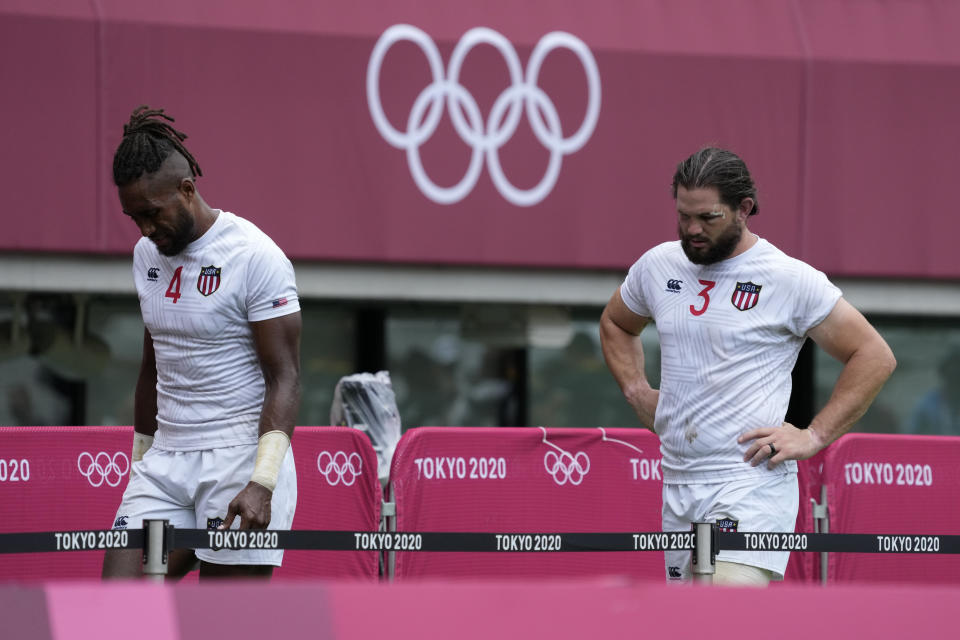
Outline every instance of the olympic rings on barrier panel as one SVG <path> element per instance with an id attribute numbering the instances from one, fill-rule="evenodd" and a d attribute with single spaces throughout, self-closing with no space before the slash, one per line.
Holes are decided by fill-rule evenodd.
<path id="1" fill-rule="evenodd" d="M 345 486 L 351 486 L 362 473 L 362 460 L 359 454 L 355 452 L 348 454 L 342 451 L 331 454 L 325 450 L 318 455 L 317 465 L 320 472 L 331 486 L 336 486 L 341 483 Z"/>
<path id="2" fill-rule="evenodd" d="M 568 482 L 573 485 L 580 485 L 590 468 L 590 460 L 586 453 L 580 452 L 574 455 L 564 451 L 560 454 L 550 450 L 544 457 L 544 465 L 547 471 L 558 485 L 562 485 Z"/>
<path id="3" fill-rule="evenodd" d="M 122 452 L 117 452 L 111 457 L 108 453 L 101 451 L 94 455 L 88 452 L 82 452 L 78 457 L 77 464 L 79 472 L 85 477 L 93 487 L 99 487 L 105 483 L 112 487 L 117 487 L 129 470 L 130 464 L 128 457 Z M 118 461 L 122 461 L 122 468 Z"/>
<path id="4" fill-rule="evenodd" d="M 426 197 L 440 204 L 453 204 L 467 196 L 478 182 L 484 160 L 496 189 L 507 200 L 516 206 L 532 206 L 543 200 L 557 183 L 563 156 L 577 152 L 590 138 L 598 121 L 601 95 L 599 73 L 595 59 L 585 43 L 570 33 L 556 31 L 544 35 L 533 49 L 524 75 L 516 49 L 502 34 L 483 26 L 470 29 L 455 46 L 445 74 L 439 49 L 429 35 L 415 26 L 399 24 L 386 29 L 375 45 L 368 64 L 366 83 L 369 109 L 377 130 L 390 145 L 406 151 L 409 169 L 417 186 Z M 426 58 L 432 80 L 419 94 L 412 105 L 404 131 L 397 130 L 386 117 L 379 90 L 380 75 L 385 55 L 392 45 L 407 40 L 420 48 Z M 537 83 L 541 67 L 547 55 L 555 49 L 567 49 L 577 56 L 586 74 L 588 91 L 587 108 L 582 123 L 574 134 L 564 138 L 557 107 Z M 437 130 L 445 103 L 456 133 L 472 150 L 469 166 L 460 182 L 451 187 L 442 187 L 434 183 L 424 170 L 419 149 Z M 521 106 L 537 139 L 550 153 L 546 171 L 538 184 L 526 190 L 515 187 L 504 174 L 498 152 L 516 132 L 521 116 Z M 511 83 L 496 99 L 485 123 L 476 99 L 460 82 L 460 73 L 467 54 L 481 43 L 493 46 L 503 57 Z"/>

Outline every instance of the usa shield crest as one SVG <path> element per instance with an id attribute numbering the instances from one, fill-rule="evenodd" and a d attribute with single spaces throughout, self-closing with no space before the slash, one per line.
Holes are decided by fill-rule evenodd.
<path id="1" fill-rule="evenodd" d="M 717 519 L 716 523 L 719 531 L 726 532 L 737 532 L 739 521 L 729 518 L 724 518 L 720 519 Z"/>
<path id="2" fill-rule="evenodd" d="M 205 296 L 209 296 L 219 288 L 221 280 L 221 267 L 212 266 L 202 266 L 198 277 L 197 288 L 200 293 Z"/>
<path id="3" fill-rule="evenodd" d="M 733 293 L 731 299 L 732 304 L 741 311 L 746 311 L 756 306 L 762 286 L 751 282 L 737 282 Z"/>

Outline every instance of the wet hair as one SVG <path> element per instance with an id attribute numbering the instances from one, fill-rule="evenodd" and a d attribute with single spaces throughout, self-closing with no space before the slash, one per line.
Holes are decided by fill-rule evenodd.
<path id="1" fill-rule="evenodd" d="M 744 198 L 751 198 L 755 204 L 749 215 L 760 213 L 756 186 L 743 160 L 731 151 L 713 147 L 706 147 L 695 153 L 679 164 L 672 180 L 672 194 L 676 200 L 678 187 L 682 186 L 687 190 L 713 187 L 717 189 L 722 202 L 734 209 L 738 208 Z"/>
<path id="2" fill-rule="evenodd" d="M 132 112 L 129 122 L 123 126 L 123 138 L 115 153 L 113 163 L 113 181 L 118 187 L 127 185 L 139 179 L 142 175 L 155 173 L 174 151 L 186 158 L 194 178 L 202 175 L 199 165 L 183 144 L 187 136 L 167 123 L 175 119 L 165 114 L 163 109 L 153 109 L 143 104 Z"/>

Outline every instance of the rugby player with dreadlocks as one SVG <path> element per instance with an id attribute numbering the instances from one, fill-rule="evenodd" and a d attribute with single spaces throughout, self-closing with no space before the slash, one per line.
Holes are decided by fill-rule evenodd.
<path id="1" fill-rule="evenodd" d="M 250 221 L 207 205 L 196 188 L 201 167 L 182 143 L 187 137 L 169 124 L 175 120 L 159 109 L 142 106 L 133 111 L 114 156 L 113 173 L 122 209 L 143 235 L 134 248 L 133 272 L 145 327 L 142 360 L 135 391 L 135 427 L 130 477 L 113 528 L 140 528 L 144 519 L 165 519 L 178 528 L 290 529 L 296 504 L 296 479 L 290 441 L 300 402 L 299 357 L 301 318 L 293 267 L 279 247 Z M 282 550 L 179 550 L 170 553 L 167 575 L 179 578 L 200 561 L 200 578 L 269 577 L 282 560 Z M 111 550 L 105 555 L 104 578 L 136 577 L 142 574 L 142 553 L 135 550 Z"/>

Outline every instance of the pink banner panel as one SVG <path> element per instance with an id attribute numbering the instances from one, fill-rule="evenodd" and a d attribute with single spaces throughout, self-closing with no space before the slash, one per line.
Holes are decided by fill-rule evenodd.
<path id="1" fill-rule="evenodd" d="M 648 431 L 633 429 L 454 428 L 448 427 L 421 427 L 404 433 L 393 457 L 390 491 L 397 510 L 396 527 L 397 531 L 518 533 L 611 532 L 615 533 L 661 531 L 662 484 L 658 438 Z M 638 578 L 665 579 L 662 552 L 571 552 L 549 553 L 505 552 L 396 552 L 395 579 L 434 577 L 502 577 L 623 575 Z"/>
<path id="2" fill-rule="evenodd" d="M 298 500 L 293 530 L 332 530 L 377 531 L 380 522 L 381 488 L 377 472 L 377 458 L 367 435 L 355 429 L 344 427 L 297 427 L 294 434 L 293 447 L 297 469 Z M 330 551 L 286 550 L 282 567 L 275 570 L 274 577 L 280 579 L 295 579 L 311 577 L 367 579 L 376 580 L 379 574 L 379 553 L 374 551 Z"/>
<path id="3" fill-rule="evenodd" d="M 823 481 L 827 488 L 830 533 L 904 534 L 903 538 L 886 539 L 889 549 L 922 547 L 935 544 L 934 535 L 956 535 L 960 530 L 960 509 L 956 498 L 960 493 L 960 437 L 862 434 L 847 434 L 828 448 L 823 467 Z M 960 580 L 960 556 L 922 553 L 886 554 L 831 553 L 828 562 L 828 582 L 880 582 L 957 584 Z"/>
<path id="4" fill-rule="evenodd" d="M 822 451 L 808 460 L 798 461 L 799 509 L 795 528 L 795 532 L 814 533 L 813 501 L 820 503 L 820 495 L 822 464 L 826 451 Z M 784 578 L 784 583 L 797 582 L 818 582 L 820 578 L 819 554 L 807 552 L 792 552 Z"/>
<path id="5" fill-rule="evenodd" d="M 5 427 L 0 431 L 0 532 L 99 530 L 110 528 L 128 480 L 132 427 Z M 378 529 L 381 494 L 376 457 L 366 435 L 354 429 L 335 427 L 297 427 L 293 445 L 298 477 L 298 504 L 293 529 L 350 530 L 369 531 Z M 69 578 L 100 578 L 103 551 L 81 551 L 65 553 L 0 554 L 0 580 L 33 581 Z M 283 565 L 274 574 L 280 578 L 323 577 L 376 579 L 380 570 L 377 552 L 322 551 L 286 551 Z M 195 572 L 187 577 L 186 582 L 196 582 Z"/>
<path id="6" fill-rule="evenodd" d="M 0 533 L 22 532 L 99 530 L 110 529 L 128 479 L 133 427 L 2 427 L 0 434 Z M 0 578 L 5 580 L 32 581 L 67 578 L 100 578 L 104 551 L 72 551 L 52 553 L 0 554 Z"/>
<path id="7" fill-rule="evenodd" d="M 0 9 L 0 37 L 6 57 L 31 63 L 0 66 L 0 109 L 12 123 L 0 137 L 12 149 L 1 169 L 11 186 L 0 250 L 127 254 L 138 236 L 135 227 L 120 211 L 111 177 L 111 159 L 131 110 L 142 103 L 166 108 L 189 137 L 186 143 L 206 172 L 198 187 L 211 205 L 233 211 L 264 228 L 294 260 L 624 269 L 649 247 L 675 237 L 674 207 L 668 187 L 676 162 L 707 143 L 730 147 L 745 157 L 760 187 L 761 212 L 750 227 L 783 249 L 835 276 L 959 277 L 951 241 L 960 231 L 949 190 L 960 133 L 953 120 L 960 95 L 959 5 L 948 2 L 863 2 L 737 0 L 720 5 L 709 0 L 597 0 L 587 5 L 533 0 L 464 3 L 364 0 L 347 4 L 278 0 L 273 3 L 173 0 L 162 5 L 105 0 L 92 8 L 61 2 L 20 0 Z M 63 115 L 63 96 L 70 96 L 69 115 Z M 741 38 L 715 37 L 736 31 Z"/>

